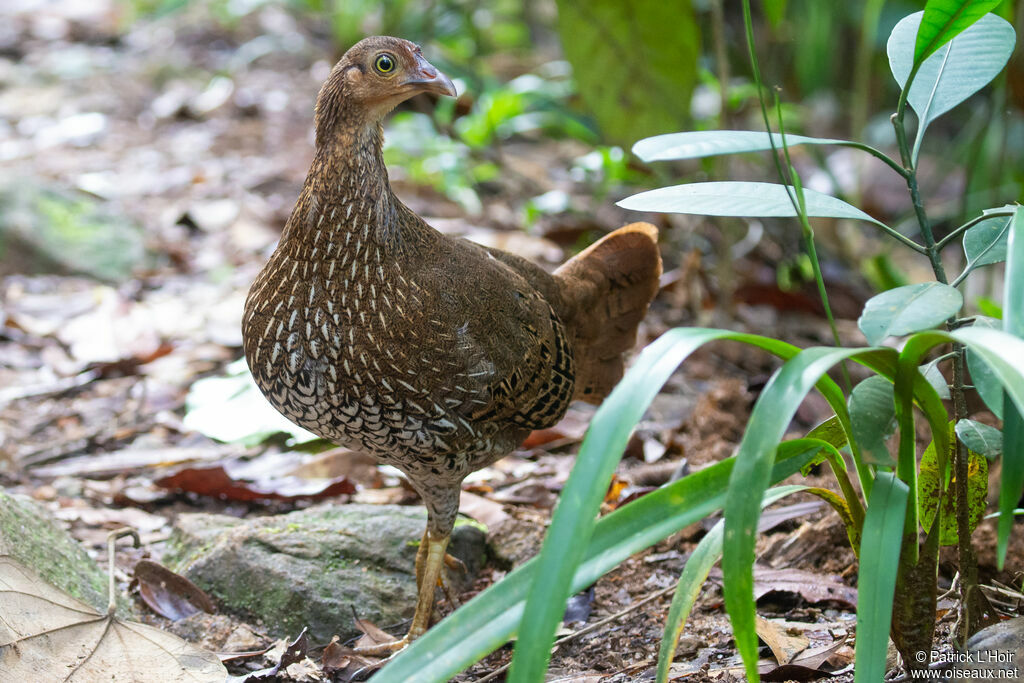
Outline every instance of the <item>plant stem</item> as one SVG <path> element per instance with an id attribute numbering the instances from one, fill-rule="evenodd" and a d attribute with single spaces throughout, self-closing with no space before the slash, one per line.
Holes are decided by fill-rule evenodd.
<path id="1" fill-rule="evenodd" d="M 968 500 L 968 455 L 966 446 L 958 439 L 954 439 L 955 450 L 953 460 L 953 490 L 955 498 L 958 535 L 958 551 L 959 569 L 963 583 L 961 606 L 965 617 L 962 621 L 962 631 L 959 635 L 960 642 L 965 642 L 968 635 L 974 632 L 981 616 L 977 561 L 971 545 Z M 906 180 L 929 260 L 937 281 L 948 285 L 948 279 L 941 260 L 940 248 L 936 242 L 921 199 L 912 155 L 907 140 L 904 119 L 907 92 L 915 69 L 902 93 L 897 111 L 892 118 L 901 158 L 908 172 Z M 967 417 L 966 397 L 964 391 L 964 374 L 965 362 L 963 346 L 954 343 L 953 350 L 953 379 L 951 390 L 954 407 L 954 421 Z M 947 329 L 955 329 L 958 323 L 955 316 L 947 320 Z"/>

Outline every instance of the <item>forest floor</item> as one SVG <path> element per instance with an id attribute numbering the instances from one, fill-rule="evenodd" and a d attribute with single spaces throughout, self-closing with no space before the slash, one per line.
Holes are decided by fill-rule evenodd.
<path id="1" fill-rule="evenodd" d="M 203 413 L 185 401 L 197 380 L 223 376 L 242 355 L 240 321 L 245 294 L 289 215 L 312 155 L 312 105 L 335 56 L 323 32 L 270 5 L 227 27 L 189 10 L 119 28 L 115 2 L 54 4 L 49 10 L 0 10 L 0 161 L 5 221 L 18 209 L 14 198 L 44 194 L 59 207 L 36 220 L 126 225 L 114 242 L 70 263 L 55 246 L 27 240 L 0 263 L 0 487 L 39 500 L 96 558 L 102 558 L 108 531 L 125 525 L 140 530 L 142 546 L 119 552 L 120 586 L 126 589 L 138 559 L 160 560 L 179 514 L 199 511 L 251 518 L 308 507 L 312 501 L 420 503 L 390 470 L 356 468 L 333 452 L 299 452 L 284 439 L 217 441 L 203 427 L 212 421 L 247 438 L 259 430 L 247 415 Z M 763 649 L 763 670 L 769 680 L 852 679 L 857 564 L 840 521 L 824 504 L 799 496 L 777 504 L 757 546 L 758 613 L 780 640 Z M 639 217 L 614 207 L 617 188 L 606 194 L 571 171 L 591 149 L 581 143 L 528 134 L 505 139 L 492 160 L 500 172 L 481 189 L 476 213 L 392 167 L 392 181 L 400 198 L 434 226 L 556 266 L 588 239 Z M 722 326 L 784 339 L 800 346 L 831 343 L 812 293 L 779 289 L 774 265 L 789 247 L 764 234 L 724 264 L 714 258 L 723 238 L 700 221 L 650 216 L 663 229 L 664 286 L 639 334 L 643 345 L 675 326 Z M 778 362 L 768 355 L 724 343 L 693 355 L 662 390 L 629 446 L 606 498 L 608 512 L 674 478 L 718 461 L 734 452 L 753 402 Z M 551 659 L 551 681 L 625 681 L 651 678 L 673 587 L 691 550 L 717 519 L 710 518 L 629 559 L 574 599 L 562 635 L 604 622 L 559 646 Z M 592 411 L 582 406 L 512 455 L 468 479 L 466 490 L 498 506 L 500 520 L 514 520 L 519 560 L 536 551 Z M 720 574 L 713 571 L 690 617 L 672 668 L 673 681 L 743 681 L 723 605 Z M 844 341 L 863 343 L 853 320 L 869 291 L 839 269 L 830 283 Z M 230 467 L 247 462 L 246 479 L 200 495 L 182 490 L 174 476 L 186 468 Z M 994 569 L 992 530 L 986 523 L 977 533 L 983 580 L 1018 585 L 1020 578 Z M 789 431 L 801 436 L 831 414 L 823 400 L 811 395 L 800 408 Z M 567 199 L 567 209 L 544 214 L 525 232 L 524 204 L 550 192 Z M 508 645 L 457 677 L 458 681 L 480 681 L 510 660 Z M 315 642 L 310 667 L 279 673 L 279 680 L 325 680 Z M 317 476 L 299 493 L 274 488 L 275 475 L 288 472 L 290 486 L 301 467 Z M 460 602 L 500 579 L 508 567 L 489 562 Z M 787 637 L 815 655 L 799 662 L 778 659 Z M 235 675 L 269 665 L 254 655 L 227 662 Z M 149 623 L 174 631 L 173 621 L 155 614 L 135 595 L 136 606 Z M 793 482 L 834 488 L 825 470 Z M 344 479 L 356 492 L 324 497 L 323 490 Z M 1017 533 L 1007 567 L 1021 567 L 1024 553 Z M 274 644 L 261 625 L 250 624 L 257 648 Z M 229 615 L 214 631 L 235 633 L 244 620 Z M 953 555 L 943 555 L 939 581 L 950 585 Z M 944 601 L 939 633 L 942 640 L 954 613 Z M 211 630 L 196 629 L 201 644 L 220 649 Z M 254 491 L 249 500 L 231 499 L 231 486 Z M 491 549 L 509 540 L 494 536 Z M 472 92 L 458 106 L 471 107 Z M 721 278 L 735 279 L 726 292 Z"/>

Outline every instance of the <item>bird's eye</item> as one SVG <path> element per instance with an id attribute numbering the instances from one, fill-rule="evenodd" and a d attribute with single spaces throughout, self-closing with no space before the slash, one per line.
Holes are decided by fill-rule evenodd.
<path id="1" fill-rule="evenodd" d="M 382 74 L 387 74 L 394 70 L 395 66 L 395 59 L 390 55 L 386 53 L 381 53 L 376 59 L 374 65 L 377 71 Z"/>

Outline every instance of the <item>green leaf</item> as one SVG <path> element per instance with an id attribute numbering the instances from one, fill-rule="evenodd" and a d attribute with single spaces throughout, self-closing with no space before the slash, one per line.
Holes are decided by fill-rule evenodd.
<path id="1" fill-rule="evenodd" d="M 669 672 L 679 640 L 690 612 L 712 567 L 721 558 L 724 523 L 721 519 L 701 540 L 687 560 L 675 591 L 666 621 L 659 653 L 657 676 L 658 683 L 667 683 Z M 765 495 L 761 507 L 769 505 L 787 495 L 807 489 L 802 486 L 784 486 L 769 490 Z"/>
<path id="2" fill-rule="evenodd" d="M 1006 259 L 1010 217 L 1006 216 L 994 216 L 980 222 L 968 230 L 963 237 L 963 247 L 967 261 L 965 269 L 970 269 L 1003 261 Z"/>
<path id="3" fill-rule="evenodd" d="M 227 376 L 203 378 L 193 383 L 186 398 L 185 426 L 209 437 L 224 442 L 238 442 L 244 445 L 256 445 L 276 434 L 285 433 L 300 443 L 315 440 L 319 437 L 301 428 L 286 418 L 269 403 L 256 385 L 248 369 L 245 359 L 239 359 L 226 367 Z"/>
<path id="4" fill-rule="evenodd" d="M 530 585 L 538 576 L 538 561 L 535 557 L 464 605 L 394 657 L 374 678 L 380 683 L 405 683 L 409 681 L 445 681 L 504 644 L 513 636 L 520 624 L 525 598 Z M 571 584 L 570 591 L 582 590 L 629 557 L 723 507 L 729 476 L 735 462 L 731 457 L 656 490 L 598 520 Z M 771 477 L 773 484 L 795 474 L 819 450 L 812 448 L 803 453 L 780 455 Z"/>
<path id="5" fill-rule="evenodd" d="M 1004 67 L 1015 46 L 1015 32 L 1008 22 L 992 14 L 987 14 L 935 52 L 922 63 L 911 85 L 907 100 L 920 119 L 915 151 L 925 131 L 931 122 L 963 101 L 990 82 Z M 891 33 L 887 46 L 891 72 L 902 89 L 905 85 L 914 65 L 914 47 L 923 12 L 917 12 L 906 17 L 898 23 Z"/>
<path id="6" fill-rule="evenodd" d="M 1001 384 L 993 372 L 973 350 L 967 348 L 966 355 L 966 360 L 972 384 L 986 406 L 998 419 L 1003 419 L 1003 390 Z M 973 325 L 990 329 L 1002 329 L 1002 320 L 981 316 L 976 316 Z"/>
<path id="7" fill-rule="evenodd" d="M 1012 402 L 1008 393 L 1004 393 L 1003 405 L 1004 419 L 1004 452 L 999 499 L 999 509 L 1001 513 L 997 528 L 997 552 L 998 565 L 1001 570 L 1005 560 L 1012 523 L 1012 517 L 1009 512 L 1020 498 L 1024 485 L 1024 404 L 1019 400 Z M 1006 270 L 1004 280 L 1004 304 L 1005 308 L 1004 327 L 1008 334 L 1024 339 L 1024 207 L 1017 206 L 1012 222 L 1008 239 Z M 1016 355 L 1018 365 L 1022 356 Z"/>
<path id="8" fill-rule="evenodd" d="M 946 379 L 938 368 L 938 358 L 924 365 L 919 367 L 919 370 L 925 378 L 932 386 L 941 398 L 947 400 L 951 400 L 951 394 L 949 386 Z"/>
<path id="9" fill-rule="evenodd" d="M 822 440 L 830 444 L 837 449 L 841 449 L 848 444 L 848 437 L 840 421 L 836 415 L 833 416 L 813 428 L 805 437 L 809 439 L 817 439 Z"/>
<path id="10" fill-rule="evenodd" d="M 660 388 L 680 363 L 704 343 L 720 339 L 731 339 L 746 342 L 787 358 L 797 353 L 797 348 L 784 342 L 758 336 L 701 328 L 678 328 L 669 331 L 645 349 L 627 374 L 596 412 L 581 447 L 577 462 L 561 494 L 538 559 L 538 572 L 546 579 L 532 584 L 523 619 L 532 626 L 517 642 L 510 671 L 510 680 L 541 680 L 546 668 L 555 631 L 564 611 L 565 602 L 570 594 L 569 585 L 590 536 L 601 501 L 633 429 Z M 833 396 L 839 389 L 832 383 Z"/>
<path id="11" fill-rule="evenodd" d="M 1000 4 L 1003 0 L 929 0 L 925 7 L 916 39 L 913 61 L 916 65 L 921 62 Z"/>
<path id="12" fill-rule="evenodd" d="M 700 158 L 719 155 L 765 151 L 771 150 L 772 146 L 767 133 L 758 131 L 715 130 L 713 131 L 696 131 L 666 134 L 642 139 L 634 144 L 632 151 L 637 157 L 646 162 Z M 827 145 L 843 145 L 852 144 L 845 140 L 818 138 L 787 134 L 785 138 L 786 145 L 790 147 L 802 144 Z M 776 148 L 781 149 L 783 144 L 782 134 L 771 134 Z"/>
<path id="13" fill-rule="evenodd" d="M 994 427 L 968 419 L 962 419 L 956 423 L 955 431 L 961 442 L 971 450 L 990 459 L 994 458 L 1002 454 L 1003 439 L 1001 431 Z"/>
<path id="14" fill-rule="evenodd" d="M 722 181 L 695 183 L 659 188 L 631 196 L 618 202 L 618 206 L 631 210 L 719 216 L 760 217 L 793 217 L 797 216 L 790 198 L 790 188 L 780 184 L 753 182 Z M 858 219 L 883 225 L 862 211 L 834 197 L 810 190 L 804 189 L 808 216 Z"/>
<path id="15" fill-rule="evenodd" d="M 934 439 L 926 448 L 920 460 L 918 483 L 918 500 L 920 523 L 925 530 L 930 529 L 941 502 L 941 514 L 939 532 L 939 545 L 957 545 L 958 531 L 955 496 L 953 490 L 949 464 L 952 460 L 953 450 L 956 446 L 954 436 L 954 424 L 949 422 L 950 451 L 940 461 Z M 988 466 L 987 460 L 981 454 L 968 450 L 968 498 L 969 528 L 973 531 L 984 515 L 987 494 Z"/>
<path id="16" fill-rule="evenodd" d="M 896 288 L 872 297 L 866 304 L 857 324 L 871 345 L 879 345 L 887 336 L 898 336 L 933 328 L 957 313 L 963 304 L 962 294 L 955 288 L 935 281 Z"/>
<path id="17" fill-rule="evenodd" d="M 772 457 L 800 403 L 812 387 L 821 380 L 828 369 L 846 358 L 867 354 L 879 354 L 875 349 L 840 349 L 819 347 L 804 350 L 785 363 L 772 377 L 756 402 L 736 456 L 736 465 L 731 475 L 725 510 L 725 543 L 723 561 L 725 600 L 738 650 L 743 658 L 748 679 L 757 681 L 757 642 L 753 593 L 753 571 L 755 534 L 760 511 L 759 502 L 767 487 Z"/>
<path id="18" fill-rule="evenodd" d="M 616 0 L 594 0 L 584 3 L 556 0 L 559 31 L 563 53 L 572 66 L 573 76 L 587 114 L 595 118 L 606 138 L 625 146 L 642 137 L 677 129 L 690 118 L 691 95 L 696 82 L 700 40 L 699 30 L 690 1 L 637 0 L 627 3 Z"/>
<path id="19" fill-rule="evenodd" d="M 859 383 L 852 391 L 849 402 L 850 414 L 854 437 L 860 446 L 864 460 L 870 464 L 890 466 L 895 465 L 895 459 L 887 448 L 886 442 L 895 429 L 895 409 L 893 384 L 882 376 L 872 375 Z"/>
<path id="20" fill-rule="evenodd" d="M 889 472 L 879 472 L 869 500 L 862 538 L 858 587 L 855 683 L 874 683 L 884 680 L 886 672 L 886 658 L 896 581 L 908 494 L 906 485 Z"/>

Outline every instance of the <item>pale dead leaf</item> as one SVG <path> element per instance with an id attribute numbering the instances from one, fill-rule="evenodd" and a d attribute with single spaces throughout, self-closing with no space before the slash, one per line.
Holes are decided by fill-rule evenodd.
<path id="1" fill-rule="evenodd" d="M 781 665 L 789 664 L 796 656 L 807 648 L 810 640 L 803 636 L 790 636 L 784 627 L 769 620 L 756 616 L 755 629 L 758 636 L 771 650 L 777 662 Z"/>
<path id="2" fill-rule="evenodd" d="M 467 491 L 462 491 L 460 495 L 460 503 L 459 508 L 460 512 L 490 528 L 496 526 L 510 517 L 501 504 Z"/>
<path id="3" fill-rule="evenodd" d="M 75 683 L 157 680 L 173 683 L 223 682 L 228 674 L 215 654 L 198 649 L 174 635 L 145 625 L 99 614 L 91 607 L 47 583 L 30 570 L 9 556 L 0 556 L 0 604 L 5 605 L 0 620 L 0 669 L 3 681 L 63 681 Z"/>

